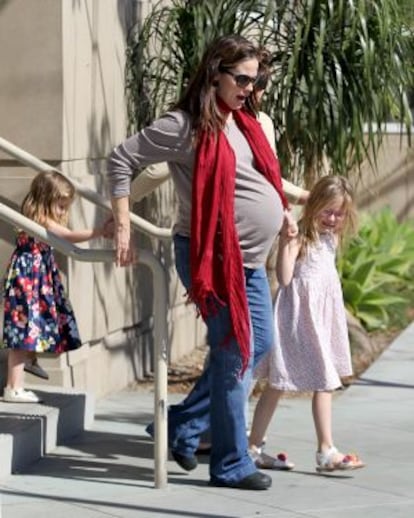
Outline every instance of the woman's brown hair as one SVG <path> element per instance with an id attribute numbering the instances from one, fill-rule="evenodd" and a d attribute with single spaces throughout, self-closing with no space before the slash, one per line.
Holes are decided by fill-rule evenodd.
<path id="1" fill-rule="evenodd" d="M 200 130 L 210 131 L 216 133 L 223 128 L 225 121 L 225 116 L 218 106 L 216 97 L 217 77 L 221 70 L 232 68 L 242 61 L 255 58 L 260 60 L 260 51 L 254 44 L 242 36 L 238 35 L 227 35 L 216 39 L 207 49 L 197 70 L 191 80 L 185 92 L 174 108 L 183 110 L 191 116 L 193 129 L 196 134 Z"/>

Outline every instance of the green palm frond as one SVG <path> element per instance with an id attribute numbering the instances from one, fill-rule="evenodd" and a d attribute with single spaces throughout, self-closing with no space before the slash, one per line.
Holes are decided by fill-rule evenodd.
<path id="1" fill-rule="evenodd" d="M 387 120 L 399 121 L 410 136 L 412 120 L 406 90 L 414 85 L 414 41 L 412 27 L 414 16 L 410 0 L 278 0 L 173 0 L 166 6 L 162 3 L 157 4 L 142 25 L 135 28 L 129 41 L 126 82 L 130 131 L 134 132 L 159 115 L 178 99 L 199 62 L 206 47 L 213 39 L 224 34 L 237 33 L 252 38 L 259 44 L 266 45 L 272 54 L 273 72 L 271 84 L 264 99 L 263 110 L 270 114 L 276 126 L 278 137 L 277 148 L 285 176 L 293 181 L 311 185 L 322 172 L 322 165 L 327 164 L 331 172 L 346 175 L 368 158 L 374 165 Z"/>
<path id="2" fill-rule="evenodd" d="M 298 180 L 294 173 L 304 176 L 310 186 L 319 174 L 324 157 L 328 159 L 332 172 L 346 174 L 366 158 L 375 163 L 378 148 L 381 143 L 385 123 L 394 117 L 404 125 L 409 133 L 411 128 L 411 114 L 407 104 L 406 87 L 412 83 L 412 69 L 406 65 L 411 38 L 410 28 L 404 26 L 397 0 L 343 0 L 335 2 L 328 0 L 294 2 L 294 9 L 285 12 L 288 20 L 281 25 L 294 27 L 283 40 L 276 36 L 273 43 L 279 48 L 274 57 L 275 65 L 274 85 L 266 99 L 266 111 L 270 112 L 279 130 L 280 144 L 278 149 L 285 171 L 289 171 L 293 180 Z"/>

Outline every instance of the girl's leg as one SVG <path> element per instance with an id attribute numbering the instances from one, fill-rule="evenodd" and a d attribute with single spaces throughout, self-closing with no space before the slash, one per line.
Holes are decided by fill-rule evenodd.
<path id="1" fill-rule="evenodd" d="M 282 391 L 275 389 L 268 385 L 267 385 L 260 397 L 256 405 L 253 417 L 249 440 L 249 447 L 255 446 L 257 449 L 262 445 L 265 434 L 276 408 Z"/>
<path id="2" fill-rule="evenodd" d="M 320 392 L 315 392 L 312 401 L 312 410 L 318 446 L 317 450 L 317 454 L 329 452 L 329 463 L 334 465 L 334 464 L 342 462 L 344 454 L 334 449 L 334 444 L 332 436 L 332 392 L 322 391 Z"/>
<path id="3" fill-rule="evenodd" d="M 317 452 L 322 452 L 327 450 L 333 446 L 332 431 L 332 392 L 315 392 L 312 401 L 312 411 L 314 422 L 318 446 Z"/>
<path id="4" fill-rule="evenodd" d="M 270 352 L 275 343 L 274 334 L 274 324 L 273 307 L 269 285 L 265 268 L 255 270 L 246 270 L 247 288 L 254 340 L 254 358 L 253 363 L 254 367 Z M 267 385 L 256 406 L 249 436 L 249 446 L 250 454 L 254 459 L 257 467 L 275 469 L 292 469 L 295 465 L 288 461 L 286 454 L 279 454 L 274 457 L 261 452 L 261 447 L 269 424 L 277 405 L 281 392 Z M 256 456 L 260 455 L 260 461 Z"/>
<path id="5" fill-rule="evenodd" d="M 275 455 L 269 455 L 263 451 L 263 444 L 266 431 L 275 411 L 282 392 L 279 390 L 267 385 L 262 393 L 256 406 L 249 438 L 249 452 L 256 465 L 260 469 L 290 470 L 294 468 L 294 464 L 288 460 L 287 453 L 279 453 Z"/>
<path id="6" fill-rule="evenodd" d="M 8 387 L 14 390 L 19 389 L 23 387 L 24 373 L 24 364 L 27 359 L 28 355 L 27 351 L 21 350 L 10 349 L 8 352 L 8 366 L 7 383 L 7 387 Z"/>
<path id="7" fill-rule="evenodd" d="M 339 470 L 357 469 L 365 466 L 358 456 L 354 454 L 345 455 L 335 448 L 332 436 L 332 392 L 315 392 L 312 401 L 312 409 L 318 445 L 317 454 L 316 452 L 317 471 L 321 472 Z"/>
<path id="8" fill-rule="evenodd" d="M 261 268 L 254 270 L 245 269 L 247 283 L 246 285 L 253 335 L 254 349 L 253 366 L 257 365 L 259 361 L 269 353 L 274 345 L 274 328 L 273 309 L 270 289 L 265 269 Z M 260 447 L 263 441 L 265 433 L 278 402 L 281 393 L 271 387 L 267 387 L 256 407 L 249 438 L 249 452 L 258 468 L 283 469 L 291 469 L 295 466 L 289 461 L 284 453 L 273 457 L 261 452 Z M 251 379 L 247 386 L 246 401 L 250 394 L 251 388 Z M 260 462 L 257 455 L 261 458 Z"/>
<path id="9" fill-rule="evenodd" d="M 4 389 L 3 398 L 4 402 L 19 403 L 39 403 L 41 401 L 37 395 L 31 391 L 23 389 L 24 371 L 24 366 L 30 354 L 26 351 L 11 349 L 8 352 L 8 365 L 7 384 Z"/>

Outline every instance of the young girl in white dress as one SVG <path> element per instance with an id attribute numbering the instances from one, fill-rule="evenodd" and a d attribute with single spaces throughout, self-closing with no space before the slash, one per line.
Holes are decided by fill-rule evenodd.
<path id="1" fill-rule="evenodd" d="M 340 453 L 333 443 L 331 418 L 332 392 L 341 386 L 341 378 L 352 375 L 351 358 L 342 290 L 335 263 L 336 250 L 344 236 L 355 229 L 356 217 L 351 186 L 345 178 L 338 176 L 325 176 L 316 183 L 304 208 L 303 217 L 298 221 L 299 233 L 294 237 L 290 231 L 291 222 L 286 219 L 280 234 L 276 270 L 280 286 L 275 303 L 275 347 L 258 367 L 257 376 L 268 379 L 268 384 L 256 407 L 250 437 L 250 450 L 257 453 L 260 468 L 281 469 L 271 456 L 261 453 L 260 449 L 266 429 L 272 417 L 279 398 L 284 391 L 313 392 L 312 411 L 317 439 L 316 470 L 320 472 L 361 468 L 365 464 L 355 455 Z M 285 469 L 292 468 L 292 464 L 287 463 Z"/>

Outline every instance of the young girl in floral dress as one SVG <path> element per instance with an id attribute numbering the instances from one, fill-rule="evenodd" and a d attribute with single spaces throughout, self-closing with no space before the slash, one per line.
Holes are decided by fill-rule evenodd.
<path id="1" fill-rule="evenodd" d="M 38 396 L 33 392 L 23 388 L 23 381 L 25 364 L 36 362 L 36 354 L 40 352 L 60 353 L 78 348 L 81 344 L 76 321 L 71 305 L 65 294 L 60 275 L 51 246 L 19 230 L 15 246 L 4 282 L 4 314 L 3 347 L 8 349 L 7 385 L 4 390 L 3 400 L 7 402 L 35 403 L 40 401 Z M 81 230 L 71 230 L 66 227 L 69 209 L 74 199 L 75 189 L 68 179 L 56 171 L 39 173 L 33 180 L 29 191 L 22 204 L 22 214 L 43 226 L 56 235 L 73 243 L 85 241 L 106 235 L 105 227 Z"/>
<path id="2" fill-rule="evenodd" d="M 350 349 L 342 290 L 335 264 L 336 249 L 346 234 L 354 229 L 356 220 L 351 186 L 345 178 L 338 176 L 325 176 L 316 183 L 305 206 L 302 219 L 298 222 L 299 232 L 295 237 L 289 231 L 290 224 L 286 219 L 280 234 L 276 270 L 280 286 L 275 303 L 275 347 L 258 367 L 256 374 L 262 378 L 267 378 L 268 384 L 256 407 L 250 437 L 250 449 L 256 452 L 260 462 L 255 463 L 262 468 L 279 469 L 272 456 L 259 452 L 263 437 L 277 405 L 279 398 L 284 391 L 313 392 L 312 410 L 317 440 L 316 471 L 321 472 L 361 468 L 365 464 L 355 455 L 345 455 L 335 447 L 332 435 L 332 392 L 341 386 L 341 378 L 352 375 Z"/>

